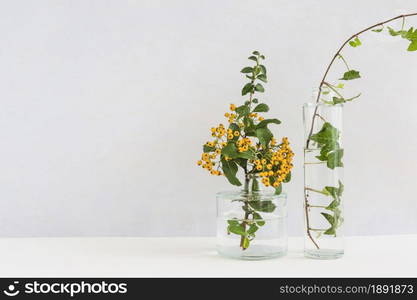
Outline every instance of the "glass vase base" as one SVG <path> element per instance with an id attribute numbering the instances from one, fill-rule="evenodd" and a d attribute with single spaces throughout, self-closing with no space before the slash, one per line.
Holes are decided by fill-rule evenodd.
<path id="1" fill-rule="evenodd" d="M 287 250 L 286 248 L 270 246 L 256 245 L 251 245 L 248 249 L 244 250 L 240 248 L 236 247 L 223 247 L 217 246 L 217 251 L 219 255 L 229 258 L 244 260 L 263 260 L 281 257 L 287 255 Z"/>
<path id="2" fill-rule="evenodd" d="M 304 250 L 304 256 L 307 258 L 323 260 L 327 260 L 336 259 L 343 257 L 344 253 L 344 251 L 343 250 L 325 249 L 316 249 L 312 250 Z"/>

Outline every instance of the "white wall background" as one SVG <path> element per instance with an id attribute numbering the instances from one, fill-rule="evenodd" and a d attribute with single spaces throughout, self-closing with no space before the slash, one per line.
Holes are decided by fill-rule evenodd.
<path id="1" fill-rule="evenodd" d="M 215 192 L 230 188 L 224 178 L 212 177 L 194 165 L 203 144 L 208 138 L 210 126 L 225 120 L 222 116 L 229 103 L 242 101 L 240 90 L 244 80 L 239 72 L 250 52 L 256 49 L 266 54 L 270 83 L 266 84 L 265 102 L 271 106 L 271 114 L 285 121 L 276 133 L 289 136 L 297 153 L 293 181 L 285 187 L 290 196 L 290 235 L 302 234 L 302 131 L 301 105 L 310 100 L 312 87 L 317 85 L 327 63 L 343 39 L 366 26 L 402 13 L 417 11 L 416 0 L 333 1 L 282 0 L 278 1 L 61 1 L 46 0 L 42 1 L 0 1 L 0 236 L 28 236 L 121 235 L 144 236 L 213 235 L 215 230 Z M 351 84 L 354 90 L 363 91 L 363 98 L 345 108 L 345 181 L 346 233 L 355 235 L 417 233 L 416 159 L 417 145 L 417 54 L 405 51 L 408 43 L 398 38 L 370 33 L 362 38 L 364 46 L 358 49 L 349 49 L 344 53 L 352 66 L 360 70 L 364 78 Z M 417 17 L 408 21 L 417 27 Z"/>

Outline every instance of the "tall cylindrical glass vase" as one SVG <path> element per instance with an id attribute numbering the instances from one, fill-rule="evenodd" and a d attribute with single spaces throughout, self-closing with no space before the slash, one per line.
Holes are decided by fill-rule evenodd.
<path id="1" fill-rule="evenodd" d="M 332 259 L 341 257 L 344 253 L 343 230 L 343 222 L 344 218 L 343 209 L 343 159 L 344 151 L 342 141 L 342 126 L 343 104 L 336 104 L 310 103 L 303 106 L 303 118 L 305 131 L 304 152 L 304 234 L 305 238 L 304 247 L 304 255 L 309 258 L 320 259 Z"/>

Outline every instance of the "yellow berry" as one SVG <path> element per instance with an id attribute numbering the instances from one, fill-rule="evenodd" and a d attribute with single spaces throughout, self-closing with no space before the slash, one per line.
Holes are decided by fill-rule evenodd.
<path id="1" fill-rule="evenodd" d="M 237 108 L 236 107 L 234 104 L 230 104 L 230 110 L 233 111 Z"/>
<path id="2" fill-rule="evenodd" d="M 240 134 L 240 132 L 238 131 L 234 131 L 234 136 L 239 136 Z"/>
<path id="3" fill-rule="evenodd" d="M 202 161 L 200 159 L 197 163 L 198 166 L 202 165 Z"/>
<path id="4" fill-rule="evenodd" d="M 261 162 L 263 165 L 267 163 L 266 159 L 262 159 Z"/>
<path id="5" fill-rule="evenodd" d="M 256 168 L 258 170 L 262 170 L 262 166 L 261 165 L 257 165 Z"/>

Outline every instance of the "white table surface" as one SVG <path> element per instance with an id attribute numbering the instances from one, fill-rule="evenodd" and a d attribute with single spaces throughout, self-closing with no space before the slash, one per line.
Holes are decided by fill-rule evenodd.
<path id="1" fill-rule="evenodd" d="M 243 261 L 224 258 L 216 255 L 214 238 L 129 238 L 125 237 L 103 238 L 0 238 L 0 277 L 7 277 L 349 277 L 353 276 L 376 277 L 392 276 L 397 277 L 417 277 L 417 235 L 401 235 L 403 236 L 347 237 L 345 256 L 339 260 L 322 261 L 307 259 L 302 256 L 302 238 L 289 238 L 289 253 L 286 257 L 260 261 Z"/>

